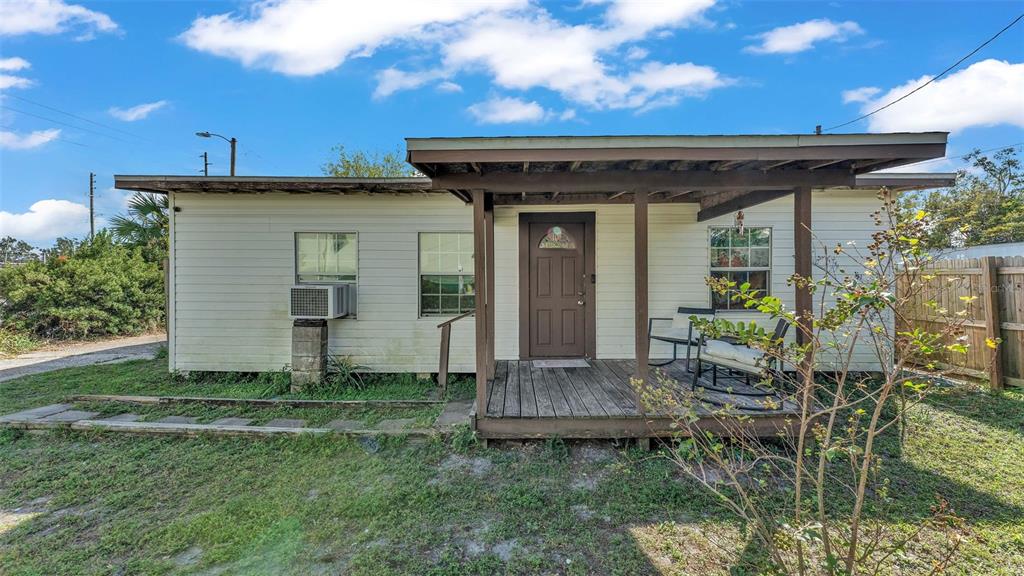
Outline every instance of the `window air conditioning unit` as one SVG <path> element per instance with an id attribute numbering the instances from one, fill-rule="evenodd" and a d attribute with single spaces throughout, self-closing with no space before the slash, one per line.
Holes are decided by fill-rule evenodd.
<path id="1" fill-rule="evenodd" d="M 339 284 L 337 285 L 296 285 L 291 287 L 289 314 L 292 319 L 332 319 L 352 315 L 355 311 L 355 286 L 351 284 Z"/>

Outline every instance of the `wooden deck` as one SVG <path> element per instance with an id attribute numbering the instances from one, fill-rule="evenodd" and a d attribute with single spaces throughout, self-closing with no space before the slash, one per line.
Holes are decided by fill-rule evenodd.
<path id="1" fill-rule="evenodd" d="M 486 413 L 477 415 L 477 429 L 483 438 L 575 437 L 598 438 L 653 437 L 679 433 L 672 427 L 673 413 L 640 413 L 630 379 L 637 366 L 633 360 L 602 360 L 588 360 L 589 366 L 576 368 L 539 368 L 531 361 L 497 361 L 495 379 L 488 383 Z M 787 401 L 776 409 L 766 409 L 764 398 L 698 389 L 711 404 L 736 406 L 732 413 L 749 417 L 750 426 L 762 435 L 776 434 L 782 427 L 790 426 L 797 406 Z M 689 390 L 694 376 L 685 369 L 685 361 L 678 361 L 667 366 L 655 369 L 675 382 L 677 390 Z M 718 388 L 730 387 L 738 393 L 755 391 L 741 380 L 720 378 Z M 707 421 L 699 424 L 724 434 L 728 428 L 708 409 Z M 711 385 L 710 375 L 706 374 L 701 377 L 701 384 Z"/>

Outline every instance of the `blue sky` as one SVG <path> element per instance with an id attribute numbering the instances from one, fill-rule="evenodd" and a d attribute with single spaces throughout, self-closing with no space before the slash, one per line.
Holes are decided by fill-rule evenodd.
<path id="1" fill-rule="evenodd" d="M 807 133 L 847 121 L 909 90 L 957 60 L 1024 11 L 1023 2 L 638 2 L 576 1 L 551 4 L 513 0 L 487 2 L 267 2 L 80 2 L 3 0 L 0 13 L 0 235 L 12 234 L 44 246 L 60 235 L 80 236 L 88 230 L 86 215 L 88 172 L 96 172 L 100 221 L 123 210 L 125 194 L 112 190 L 113 174 L 198 174 L 204 150 L 210 153 L 212 175 L 227 173 L 227 143 L 194 137 L 194 131 L 207 130 L 239 138 L 239 175 L 318 175 L 333 145 L 370 150 L 395 149 L 406 136 L 787 133 Z M 872 119 L 844 127 L 839 132 L 950 130 L 950 155 L 1024 141 L 1024 21 L 944 78 Z M 956 160 L 926 164 L 922 171 L 952 170 L 960 165 Z"/>

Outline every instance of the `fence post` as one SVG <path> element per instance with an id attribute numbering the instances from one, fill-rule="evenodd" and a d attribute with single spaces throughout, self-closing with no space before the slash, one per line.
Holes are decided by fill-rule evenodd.
<path id="1" fill-rule="evenodd" d="M 988 370 L 990 382 L 990 391 L 1001 391 L 1004 386 L 1003 359 L 1003 349 L 1000 312 L 1000 306 L 997 257 L 992 256 L 981 257 L 982 272 L 981 279 L 985 310 L 986 337 L 997 342 L 997 346 L 992 352 L 992 357 Z"/>

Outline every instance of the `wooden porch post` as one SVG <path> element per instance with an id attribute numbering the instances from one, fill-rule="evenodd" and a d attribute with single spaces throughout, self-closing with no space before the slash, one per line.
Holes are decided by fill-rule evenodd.
<path id="1" fill-rule="evenodd" d="M 811 277 L 812 243 L 811 230 L 812 220 L 811 189 L 807 187 L 799 187 L 794 190 L 794 273 L 807 279 Z M 810 287 L 804 288 L 795 287 L 795 310 L 799 319 L 799 323 L 797 327 L 797 343 L 804 344 L 810 341 L 813 328 L 808 318 L 813 311 L 812 295 Z"/>
<path id="2" fill-rule="evenodd" d="M 484 199 L 485 212 L 486 244 L 486 312 L 487 328 L 486 332 L 487 340 L 487 380 L 494 379 L 496 368 L 495 351 L 495 286 L 494 205 L 492 193 L 486 193 Z"/>
<path id="3" fill-rule="evenodd" d="M 648 378 L 649 345 L 647 337 L 648 311 L 648 191 L 644 189 L 635 191 L 634 210 L 635 253 L 634 258 L 635 293 L 635 352 L 637 367 L 637 377 L 644 381 Z"/>
<path id="4" fill-rule="evenodd" d="M 472 190 L 474 249 L 475 311 L 475 362 L 477 414 L 479 418 L 486 414 L 487 373 L 487 320 L 486 313 L 487 275 L 486 268 L 485 193 L 481 190 Z"/>

